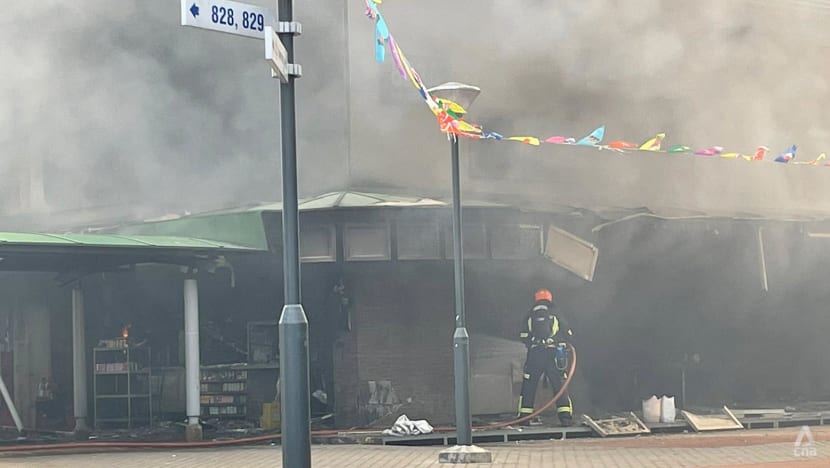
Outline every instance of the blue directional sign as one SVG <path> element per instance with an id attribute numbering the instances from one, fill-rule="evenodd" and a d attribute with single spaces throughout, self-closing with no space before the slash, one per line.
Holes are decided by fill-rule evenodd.
<path id="1" fill-rule="evenodd" d="M 181 0 L 181 25 L 189 26 L 253 38 L 262 40 L 265 36 L 265 27 L 274 26 L 275 14 L 266 8 L 227 0 Z"/>

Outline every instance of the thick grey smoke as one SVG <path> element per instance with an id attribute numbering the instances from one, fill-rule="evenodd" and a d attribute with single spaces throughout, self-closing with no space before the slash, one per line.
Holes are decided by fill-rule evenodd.
<path id="1" fill-rule="evenodd" d="M 161 212 L 170 209 L 206 209 L 245 201 L 280 198 L 278 81 L 270 79 L 261 42 L 179 26 L 179 2 L 167 0 L 117 2 L 94 0 L 82 2 L 7 2 L 0 34 L 1 71 L 0 96 L 5 105 L 0 115 L 0 167 L 5 175 L 6 207 L 14 208 L 15 180 L 24 166 L 37 159 L 44 160 L 46 203 L 54 211 L 104 206 L 149 207 Z M 322 74 L 319 64 L 305 62 L 309 76 L 300 81 L 299 142 L 300 150 L 326 156 L 318 160 L 305 159 L 304 168 L 329 160 L 336 164 L 345 138 L 343 80 L 335 71 L 342 68 L 342 51 L 324 47 L 324 43 L 344 44 L 342 7 L 334 7 L 336 14 L 326 14 L 327 7 L 306 5 L 297 10 L 312 18 L 311 33 L 298 42 L 298 52 L 334 66 L 332 75 Z M 307 193 L 341 184 L 342 170 L 318 171 L 302 185 Z M 253 1 L 274 9 L 274 1 Z"/>
<path id="2" fill-rule="evenodd" d="M 758 145 L 769 145 L 773 157 L 791 144 L 799 144 L 799 160 L 808 160 L 830 148 L 826 109 L 829 35 L 822 27 L 830 11 L 826 2 L 787 1 L 769 2 L 748 0 L 687 2 L 650 0 L 616 2 L 605 0 L 541 2 L 493 1 L 475 3 L 430 1 L 412 3 L 388 1 L 381 5 L 394 35 L 429 85 L 451 80 L 478 84 L 484 91 L 471 110 L 470 119 L 507 134 L 583 136 L 602 123 L 607 126 L 606 140 L 625 139 L 639 143 L 659 132 L 668 132 L 666 144 L 684 144 L 699 148 L 717 144 L 735 152 L 752 153 Z M 473 177 L 486 181 L 468 186 L 483 192 L 505 190 L 504 179 L 516 178 L 508 192 L 536 179 L 539 183 L 533 198 L 547 197 L 582 206 L 639 206 L 663 203 L 674 208 L 730 213 L 788 211 L 810 190 L 819 190 L 824 178 L 815 171 L 764 163 L 751 167 L 736 161 L 673 159 L 641 154 L 619 157 L 586 149 L 528 148 L 518 144 L 471 142 L 466 149 Z M 382 104 L 392 109 L 382 122 L 353 120 L 353 160 L 359 161 L 353 172 L 377 181 L 396 173 L 404 186 L 419 181 L 426 188 L 436 179 L 446 186 L 446 151 L 428 113 L 418 107 L 417 96 L 400 98 L 400 93 L 412 94 L 407 83 L 396 79 L 394 67 L 387 63 L 377 77 L 354 91 L 361 95 L 377 90 L 371 102 L 362 102 L 364 115 Z M 353 39 L 363 37 L 364 50 L 352 46 L 352 71 L 371 64 L 371 31 L 352 25 Z M 379 136 L 369 142 L 360 136 L 373 130 Z M 788 200 L 790 206 L 772 206 L 780 200 Z M 431 142 L 415 146 L 400 142 Z M 354 12 L 353 21 L 364 21 Z"/>
<path id="3" fill-rule="evenodd" d="M 607 139 L 645 140 L 660 130 L 669 133 L 667 144 L 719 145 L 745 153 L 764 143 L 777 153 L 793 142 L 800 144 L 799 159 L 809 159 L 830 146 L 826 123 L 828 34 L 822 27 L 830 11 L 825 2 L 802 0 L 773 2 L 750 0 L 688 2 L 652 0 L 613 2 L 609 0 L 507 1 L 386 0 L 381 7 L 395 36 L 429 85 L 452 80 L 475 83 L 485 90 L 472 110 L 471 118 L 504 133 L 583 135 L 602 123 L 608 126 Z M 81 3 L 51 1 L 7 3 L 0 35 L 1 58 L 0 167 L 7 178 L 2 188 L 7 210 L 15 205 L 15 180 L 28 162 L 44 159 L 46 202 L 52 211 L 108 206 L 149 207 L 156 211 L 208 208 L 254 200 L 279 198 L 278 86 L 269 77 L 258 41 L 180 27 L 178 1 L 87 1 Z M 374 63 L 373 26 L 363 15 L 363 1 L 296 1 L 296 17 L 305 24 L 305 34 L 297 40 L 297 52 L 306 74 L 298 83 L 298 126 L 301 192 L 307 195 L 350 185 L 402 187 L 441 194 L 447 180 L 446 144 L 411 86 L 397 76 L 392 63 Z M 715 202 L 704 194 L 736 186 L 724 211 L 759 211 L 773 200 L 810 194 L 804 183 L 821 184 L 821 175 L 795 168 L 732 169 L 728 164 L 651 162 L 650 156 L 618 158 L 609 155 L 567 158 L 559 148 L 525 148 L 518 144 L 472 142 L 464 145 L 476 191 L 493 191 L 494 181 L 530 175 L 556 181 L 560 191 L 538 193 L 566 204 L 636 206 L 647 204 L 630 187 L 657 181 L 645 194 L 676 208 L 710 210 Z M 666 173 L 699 174 L 694 189 L 672 185 Z M 603 184 L 614 181 L 601 193 L 584 189 L 588 182 Z M 273 8 L 272 1 L 252 1 Z"/>

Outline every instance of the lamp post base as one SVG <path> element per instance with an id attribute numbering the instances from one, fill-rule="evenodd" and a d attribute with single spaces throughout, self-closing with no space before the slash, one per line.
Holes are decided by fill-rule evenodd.
<path id="1" fill-rule="evenodd" d="M 458 445 L 442 450 L 439 454 L 439 463 L 460 464 L 489 463 L 493 462 L 492 452 L 474 445 Z"/>

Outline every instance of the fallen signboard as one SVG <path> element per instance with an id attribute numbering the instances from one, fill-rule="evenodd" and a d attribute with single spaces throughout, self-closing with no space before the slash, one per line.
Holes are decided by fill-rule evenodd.
<path id="1" fill-rule="evenodd" d="M 697 432 L 743 429 L 745 427 L 725 405 L 723 409 L 724 414 L 718 415 L 697 415 L 684 410 L 680 412 L 693 429 Z"/>

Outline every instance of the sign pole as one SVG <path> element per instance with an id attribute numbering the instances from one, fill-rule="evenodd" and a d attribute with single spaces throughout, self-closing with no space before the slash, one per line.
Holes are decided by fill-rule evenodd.
<path id="1" fill-rule="evenodd" d="M 268 9 L 230 0 L 181 0 L 180 16 L 182 25 L 256 39 L 265 40 L 265 57 L 271 66 L 271 76 L 281 80 L 280 98 L 283 208 L 282 212 L 284 304 L 279 321 L 280 370 L 279 377 L 282 418 L 282 465 L 293 468 L 307 468 L 311 466 L 310 453 L 310 416 L 308 320 L 301 304 L 296 138 L 294 80 L 302 74 L 301 66 L 292 62 L 294 53 L 293 39 L 302 32 L 302 25 L 293 21 L 293 0 L 277 0 L 278 21 Z"/>
<path id="2" fill-rule="evenodd" d="M 306 468 L 311 467 L 310 444 L 310 404 L 309 381 L 308 324 L 301 302 L 299 240 L 299 228 L 295 112 L 295 75 L 290 75 L 280 86 L 280 100 L 283 202 L 283 255 L 284 305 L 279 322 L 280 368 L 282 425 L 282 464 L 287 467 Z M 293 22 L 293 0 L 277 0 L 277 4 L 280 38 L 287 53 L 287 61 L 292 64 L 294 57 L 293 39 L 295 34 L 290 26 Z"/>

